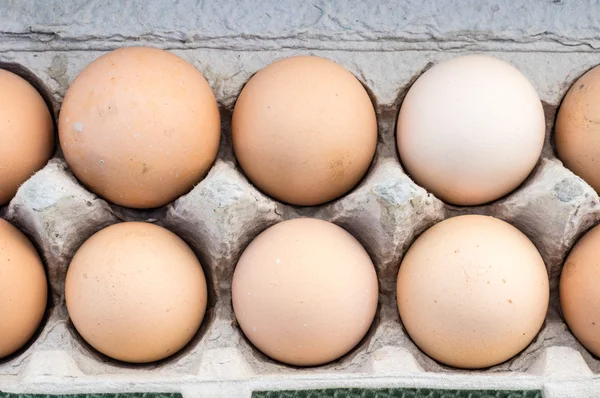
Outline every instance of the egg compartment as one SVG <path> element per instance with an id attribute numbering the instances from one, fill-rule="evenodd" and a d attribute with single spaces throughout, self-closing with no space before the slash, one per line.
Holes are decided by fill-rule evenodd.
<path id="1" fill-rule="evenodd" d="M 85 189 L 72 175 L 60 153 L 21 187 L 12 202 L 0 211 L 34 240 L 47 263 L 54 304 L 48 311 L 48 320 L 35 341 L 22 354 L 0 363 L 0 391 L 60 393 L 146 391 L 176 391 L 191 396 L 230 397 L 249 397 L 252 390 L 336 387 L 348 387 L 531 388 L 543 389 L 545 397 L 574 396 L 591 396 L 600 386 L 600 361 L 592 357 L 572 336 L 560 318 L 557 287 L 563 260 L 577 238 L 600 220 L 600 198 L 585 182 L 563 167 L 552 149 L 551 133 L 557 106 L 575 78 L 600 61 L 599 53 L 512 52 L 487 52 L 516 66 L 531 80 L 545 105 L 548 133 L 542 157 L 529 179 L 513 193 L 489 205 L 468 208 L 447 206 L 413 182 L 401 169 L 395 145 L 395 123 L 402 99 L 415 78 L 433 64 L 469 52 L 409 51 L 402 52 L 311 50 L 246 51 L 199 48 L 172 51 L 195 65 L 208 80 L 220 104 L 223 126 L 219 156 L 206 178 L 190 192 L 162 209 L 139 211 L 110 205 Z M 530 346 L 514 358 L 498 366 L 478 371 L 463 371 L 442 366 L 419 351 L 404 332 L 396 309 L 395 290 L 396 274 L 403 255 L 417 236 L 430 226 L 450 216 L 469 213 L 488 214 L 504 219 L 519 228 L 535 243 L 547 265 L 551 281 L 551 305 L 543 329 Z M 306 53 L 330 58 L 352 71 L 372 93 L 378 117 L 379 135 L 377 154 L 367 176 L 346 196 L 324 205 L 304 209 L 275 202 L 253 187 L 236 165 L 231 147 L 230 130 L 231 113 L 237 96 L 251 75 L 276 59 Z M 252 347 L 237 327 L 231 305 L 231 279 L 239 254 L 258 233 L 277 222 L 300 216 L 311 216 L 335 222 L 356 236 L 372 257 L 378 273 L 380 292 L 378 313 L 370 332 L 353 351 L 333 363 L 313 368 L 295 368 L 274 362 Z M 153 365 L 128 365 L 103 357 L 85 344 L 69 322 L 64 302 L 64 276 L 72 255 L 86 239 L 101 228 L 125 220 L 146 220 L 165 226 L 186 240 L 196 250 L 206 271 L 211 297 L 209 310 L 199 334 L 181 353 Z M 27 66 L 49 89 L 56 110 L 71 80 L 103 51 L 10 51 L 0 53 L 0 61 Z"/>

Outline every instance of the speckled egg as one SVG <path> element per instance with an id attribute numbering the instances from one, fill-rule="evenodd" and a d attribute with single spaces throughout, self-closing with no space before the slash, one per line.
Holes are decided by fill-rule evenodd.
<path id="1" fill-rule="evenodd" d="M 342 196 L 354 187 L 366 173 L 374 156 L 377 142 L 377 120 L 371 100 L 360 82 L 348 71 L 341 66 L 329 60 L 312 56 L 297 56 L 278 61 L 257 72 L 247 83 L 236 102 L 232 122 L 232 138 L 235 155 L 244 172 L 259 189 L 276 199 L 290 204 L 307 206 L 321 204 Z"/>
<path id="2" fill-rule="evenodd" d="M 401 320 L 410 337 L 421 350 L 434 359 L 446 365 L 462 368 L 483 368 L 499 364 L 518 354 L 534 339 L 543 324 L 549 303 L 549 284 L 547 272 L 541 256 L 530 240 L 516 228 L 505 222 L 492 217 L 477 215 L 467 215 L 448 219 L 433 226 L 420 236 L 409 249 L 400 266 L 397 284 L 397 299 Z"/>
<path id="3" fill-rule="evenodd" d="M 188 191 L 206 175 L 216 156 L 220 139 L 220 116 L 215 98 L 207 82 L 199 71 L 186 61 L 167 51 L 141 47 L 132 47 L 115 50 L 97 59 L 83 70 L 68 89 L 59 116 L 59 138 L 67 162 L 78 179 L 94 192 L 114 203 L 132 208 L 151 208 L 165 205 Z"/>
<path id="4" fill-rule="evenodd" d="M 557 115 L 555 130 L 555 140 L 557 152 L 559 157 L 566 167 L 582 178 L 598 192 L 600 191 L 600 67 L 596 67 L 586 73 L 573 84 L 562 102 Z"/>

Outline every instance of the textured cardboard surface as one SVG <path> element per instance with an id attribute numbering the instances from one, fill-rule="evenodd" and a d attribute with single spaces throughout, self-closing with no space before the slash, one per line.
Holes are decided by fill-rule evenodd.
<path id="1" fill-rule="evenodd" d="M 522 1 L 506 4 L 500 1 L 460 3 L 443 0 L 421 3 L 315 2 L 311 5 L 293 2 L 204 2 L 185 0 L 172 5 L 153 0 L 145 2 L 57 1 L 0 2 L 0 65 L 32 76 L 57 113 L 68 85 L 87 64 L 110 49 L 136 44 L 169 49 L 195 65 L 206 76 L 218 99 L 223 121 L 221 145 L 218 158 L 207 177 L 187 194 L 164 208 L 141 212 L 110 205 L 81 186 L 68 169 L 59 150 L 46 167 L 27 181 L 0 214 L 26 232 L 38 246 L 46 263 L 52 289 L 52 303 L 40 333 L 29 346 L 11 358 L 0 361 L 0 391 L 54 393 L 149 391 L 182 392 L 185 397 L 249 397 L 252 390 L 348 387 L 402 387 L 482 389 L 542 389 L 545 397 L 594 397 L 600 390 L 600 363 L 577 342 L 561 320 L 556 290 L 563 260 L 577 238 L 600 220 L 600 198 L 586 183 L 561 165 L 552 147 L 552 128 L 558 104 L 575 79 L 600 61 L 600 20 L 596 2 Z M 395 279 L 401 258 L 415 238 L 428 227 L 450 216 L 468 213 L 488 214 L 504 219 L 524 231 L 540 250 L 550 274 L 552 293 L 550 309 L 543 330 L 526 350 L 506 363 L 481 371 L 462 371 L 443 367 L 420 352 L 403 331 L 395 303 Z M 544 104 L 547 121 L 547 139 L 541 159 L 529 179 L 513 193 L 489 205 L 465 208 L 446 205 L 418 186 L 403 172 L 395 148 L 395 122 L 401 101 L 413 81 L 431 65 L 452 57 L 480 51 L 516 65 L 532 82 Z M 300 208 L 275 202 L 254 188 L 236 165 L 230 142 L 231 113 L 238 93 L 252 74 L 275 60 L 300 53 L 327 57 L 345 66 L 364 84 L 372 96 L 378 116 L 379 142 L 375 159 L 366 178 L 346 196 L 323 206 Z M 355 235 L 368 251 L 376 266 L 380 283 L 380 304 L 374 325 L 364 340 L 346 357 L 322 367 L 302 369 L 285 366 L 268 359 L 250 346 L 235 323 L 230 300 L 231 279 L 237 259 L 247 244 L 261 231 L 278 221 L 300 216 L 311 216 L 333 221 Z M 64 302 L 64 279 L 67 266 L 77 248 L 98 229 L 123 220 L 146 220 L 165 226 L 184 238 L 196 251 L 204 267 L 209 284 L 210 308 L 197 337 L 182 352 L 157 364 L 138 366 L 119 363 L 100 355 L 84 343 L 69 322 Z"/>
<path id="2" fill-rule="evenodd" d="M 315 390 L 254 392 L 251 398 L 541 398 L 541 391 L 537 390 L 511 391 L 503 390 L 444 390 L 422 389 L 375 389 L 371 390 L 359 389 L 323 389 Z"/>

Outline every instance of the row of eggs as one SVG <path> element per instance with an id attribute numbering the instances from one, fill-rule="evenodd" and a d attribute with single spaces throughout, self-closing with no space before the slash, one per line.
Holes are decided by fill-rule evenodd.
<path id="1" fill-rule="evenodd" d="M 95 193 L 116 204 L 136 208 L 151 208 L 165 205 L 191 189 L 206 175 L 216 156 L 220 140 L 220 115 L 216 100 L 206 80 L 191 64 L 168 52 L 152 48 L 134 47 L 112 51 L 91 63 L 75 79 L 65 95 L 58 122 L 60 144 L 68 164 L 78 179 Z M 402 103 L 397 122 L 397 143 L 401 161 L 411 178 L 443 200 L 456 205 L 475 205 L 490 202 L 514 190 L 527 178 L 540 156 L 545 136 L 545 119 L 541 102 L 529 81 L 516 68 L 495 58 L 475 55 L 455 58 L 430 68 L 414 83 Z M 256 73 L 241 90 L 232 117 L 232 139 L 235 156 L 248 178 L 262 191 L 280 201 L 298 205 L 318 205 L 337 198 L 351 190 L 365 174 L 377 150 L 377 116 L 366 90 L 350 72 L 331 61 L 311 55 L 279 60 Z M 0 204 L 8 203 L 21 183 L 45 164 L 53 150 L 54 135 L 51 115 L 37 91 L 17 75 L 0 70 L 0 170 L 4 170 L 0 187 Z M 583 76 L 568 93 L 558 115 L 556 126 L 556 147 L 565 164 L 600 191 L 600 173 L 596 173 L 595 158 L 600 156 L 600 109 L 595 98 L 600 87 L 600 69 L 595 69 Z"/>
<path id="2" fill-rule="evenodd" d="M 428 229 L 412 244 L 400 265 L 397 280 L 396 297 L 402 324 L 413 341 L 422 351 L 443 364 L 463 368 L 484 368 L 506 361 L 524 349 L 536 336 L 543 324 L 549 304 L 549 281 L 544 262 L 532 242 L 516 228 L 496 218 L 478 215 L 467 215 L 447 219 Z M 299 218 L 278 223 L 259 234 L 242 253 L 233 275 L 231 293 L 232 306 L 239 326 L 252 345 L 273 359 L 296 366 L 313 366 L 330 362 L 348 353 L 362 340 L 372 325 L 378 305 L 378 281 L 375 268 L 366 250 L 351 234 L 333 223 L 311 218 Z M 67 310 L 76 329 L 90 345 L 107 356 L 123 361 L 141 363 L 156 361 L 170 356 L 185 346 L 199 330 L 207 307 L 207 285 L 202 266 L 189 246 L 175 234 L 157 225 L 140 222 L 125 222 L 110 226 L 94 234 L 78 249 L 67 271 L 65 293 Z M 0 358 L 14 353 L 30 339 L 41 322 L 46 306 L 47 283 L 42 263 L 33 246 L 17 228 L 0 218 Z M 600 294 L 597 287 L 600 282 L 600 225 L 587 233 L 577 244 L 567 259 L 560 281 L 560 302 L 566 322 L 579 341 L 595 355 L 600 355 L 600 346 L 596 323 L 600 324 Z"/>
<path id="3" fill-rule="evenodd" d="M 93 191 L 116 204 L 147 209 L 166 204 L 187 191 L 206 174 L 216 155 L 220 134 L 218 107 L 208 84 L 194 67 L 168 52 L 146 48 L 126 48 L 109 53 L 89 65 L 69 87 L 59 117 L 59 138 L 67 161 L 78 178 Z M 469 216 L 444 221 L 421 236 L 406 255 L 398 277 L 398 305 L 405 329 L 421 349 L 442 363 L 469 368 L 490 366 L 510 358 L 530 343 L 542 324 L 548 303 L 548 282 L 543 262 L 532 244 L 514 228 L 494 219 Z M 409 90 L 398 116 L 398 149 L 403 164 L 415 180 L 447 202 L 468 205 L 489 202 L 513 190 L 526 178 L 538 159 L 544 139 L 544 115 L 538 96 L 525 77 L 510 65 L 490 57 L 470 56 L 449 60 L 425 72 Z M 252 76 L 237 100 L 231 125 L 234 150 L 241 167 L 256 186 L 273 197 L 292 204 L 315 205 L 343 195 L 361 179 L 374 156 L 377 139 L 376 115 L 367 93 L 357 79 L 339 65 L 317 57 L 295 57 L 276 62 Z M 345 354 L 364 336 L 374 317 L 377 301 L 377 280 L 372 263 L 359 243 L 337 226 L 314 220 L 292 220 L 273 227 L 257 237 L 240 259 L 233 281 L 233 306 L 241 328 L 252 343 L 272 358 L 295 365 L 318 365 Z M 187 343 L 202 321 L 206 304 L 206 283 L 198 260 L 178 237 L 151 224 L 123 223 L 95 234 L 79 251 L 69 270 L 66 295 L 69 312 L 77 329 L 91 345 L 109 356 L 132 362 L 148 362 L 169 356 Z M 0 149 L 0 203 L 7 203 L 22 183 L 52 155 L 54 135 L 51 115 L 38 92 L 20 77 L 0 70 L 0 134 L 5 144 Z M 0 326 L 4 341 L 0 358 L 14 352 L 31 337 L 45 310 L 46 283 L 42 265 L 30 243 L 17 230 L 2 221 L 2 313 L 7 315 Z M 556 122 L 556 143 L 561 160 L 598 190 L 599 186 L 593 167 L 597 119 L 593 100 L 598 71 L 593 70 L 582 77 L 567 94 Z M 595 266 L 591 261 L 600 232 L 592 231 L 580 242 L 567 261 L 561 282 L 561 303 L 567 323 L 582 343 L 596 355 L 594 298 Z M 150 298 L 163 291 L 168 298 L 164 308 Z M 17 296 L 31 311 L 13 307 Z M 170 255 L 163 257 L 148 249 L 155 246 Z M 154 304 L 144 312 L 139 299 Z M 273 301 L 273 291 L 289 296 Z M 158 314 L 174 318 L 145 319 Z M 153 327 L 140 330 L 146 319 Z M 109 289 L 124 289 L 122 297 Z M 130 330 L 140 342 L 132 342 Z M 15 263 L 31 264 L 16 269 Z"/>

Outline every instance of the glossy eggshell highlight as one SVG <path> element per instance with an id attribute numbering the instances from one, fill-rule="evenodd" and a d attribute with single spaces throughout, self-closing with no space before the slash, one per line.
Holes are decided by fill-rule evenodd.
<path id="1" fill-rule="evenodd" d="M 186 61 L 167 51 L 141 47 L 132 47 L 115 50 L 97 59 L 83 70 L 68 89 L 59 115 L 59 137 L 66 160 L 76 176 L 91 190 L 113 203 L 132 208 L 151 208 L 165 205 L 187 192 L 206 175 L 216 156 L 220 138 L 220 116 L 215 98 L 207 82 L 199 71 Z"/>
<path id="2" fill-rule="evenodd" d="M 0 359 L 13 354 L 27 343 L 35 333 L 45 313 L 47 301 L 47 280 L 42 262 L 35 248 L 24 234 L 5 220 L 0 219 Z"/>
<path id="3" fill-rule="evenodd" d="M 562 313 L 570 330 L 583 346 L 596 356 L 600 357 L 600 288 L 600 232 L 600 227 L 596 226 L 582 237 L 576 244 L 567 258 L 562 271 L 560 282 L 560 300 Z"/>
<path id="4" fill-rule="evenodd" d="M 549 300 L 549 284 L 547 272 L 542 259 L 536 248 L 526 236 L 508 223 L 491 217 L 476 215 L 469 215 L 451 218 L 433 226 L 418 238 L 410 248 L 400 266 L 397 284 L 397 301 L 402 322 L 409 335 L 418 347 L 432 358 L 446 365 L 461 368 L 483 368 L 495 365 L 510 359 L 526 347 L 534 338 L 544 322 Z"/>
<path id="5" fill-rule="evenodd" d="M 232 123 L 232 137 L 235 154 L 242 168 L 251 181 L 261 190 L 278 200 L 296 205 L 316 205 L 338 198 L 354 187 L 365 174 L 374 156 L 377 140 L 377 124 L 375 112 L 369 96 L 359 81 L 348 71 L 341 66 L 326 59 L 310 56 L 299 56 L 280 60 L 262 69 L 251 78 L 242 91 L 235 105 Z"/>
<path id="6" fill-rule="evenodd" d="M 511 192 L 525 180 L 534 167 L 541 153 L 545 136 L 545 118 L 541 102 L 533 86 L 516 68 L 505 62 L 488 56 L 471 55 L 455 58 L 441 63 L 426 71 L 411 87 L 402 104 L 397 125 L 397 144 L 401 160 L 409 175 L 419 184 L 447 203 L 459 205 L 477 205 L 495 200 Z"/>
<path id="7" fill-rule="evenodd" d="M 107 227 L 89 238 L 78 250 L 69 267 L 66 279 L 66 302 L 68 311 L 75 328 L 90 345 L 102 353 L 117 360 L 136 363 L 152 362 L 171 356 L 185 346 L 197 332 L 205 313 L 207 302 L 207 287 L 202 267 L 193 252 L 186 243 L 170 231 L 152 224 L 139 222 L 126 222 Z"/>
<path id="8" fill-rule="evenodd" d="M 234 272 L 232 291 L 233 308 L 239 325 L 249 340 L 261 351 L 272 358 L 291 365 L 304 366 L 319 365 L 335 360 L 355 347 L 367 332 L 374 318 L 378 300 L 378 287 L 375 269 L 366 251 L 352 235 L 334 224 L 315 219 L 296 219 L 276 224 L 260 234 L 244 251 Z"/>
<path id="9" fill-rule="evenodd" d="M 558 111 L 555 128 L 555 140 L 558 156 L 566 167 L 582 178 L 598 192 L 600 192 L 600 67 L 596 67 L 585 74 L 573 84 L 564 99 Z"/>
<path id="10" fill-rule="evenodd" d="M 21 77 L 11 72 L 0 69 L 0 205 L 7 204 L 15 195 L 19 186 L 23 183 L 33 174 L 44 166 L 50 158 L 54 150 L 54 130 L 51 114 L 44 100 L 35 88 Z"/>

